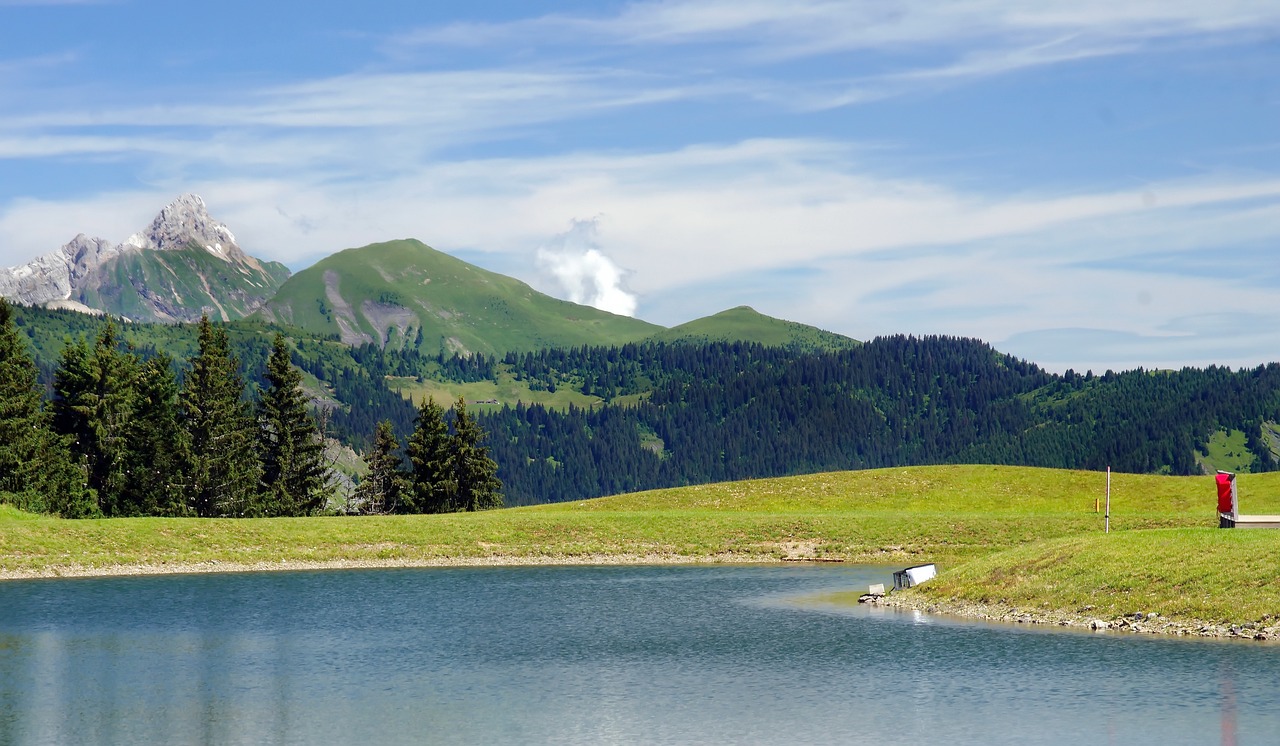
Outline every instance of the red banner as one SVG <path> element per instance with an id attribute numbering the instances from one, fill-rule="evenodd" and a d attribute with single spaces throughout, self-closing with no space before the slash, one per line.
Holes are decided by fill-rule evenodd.
<path id="1" fill-rule="evenodd" d="M 1233 475 L 1229 474 L 1219 473 L 1216 477 L 1218 500 L 1218 513 L 1232 513 L 1232 479 Z"/>

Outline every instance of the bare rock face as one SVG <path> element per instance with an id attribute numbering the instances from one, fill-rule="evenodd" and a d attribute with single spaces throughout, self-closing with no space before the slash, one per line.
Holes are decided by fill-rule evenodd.
<path id="1" fill-rule="evenodd" d="M 163 209 L 147 229 L 131 236 L 121 247 L 165 251 L 186 249 L 194 242 L 221 259 L 243 261 L 247 258 L 236 242 L 235 236 L 227 226 L 211 218 L 202 197 L 194 194 L 183 194 Z"/>
<path id="2" fill-rule="evenodd" d="M 289 273 L 281 264 L 265 264 L 243 252 L 229 228 L 211 217 L 201 196 L 185 193 L 164 208 L 148 227 L 119 244 L 80 234 L 67 244 L 24 265 L 0 270 L 0 296 L 25 304 L 112 312 L 155 321 L 189 321 L 206 312 L 223 320 L 244 316 L 263 304 Z M 201 250 L 230 266 L 215 272 L 197 258 Z M 160 265 L 163 271 L 147 271 Z"/>
<path id="3" fill-rule="evenodd" d="M 29 305 L 39 305 L 70 298 L 76 287 L 106 261 L 119 253 L 120 248 L 105 239 L 88 237 L 80 233 L 74 239 L 57 250 L 41 256 L 26 264 L 0 270 L 0 296 Z"/>

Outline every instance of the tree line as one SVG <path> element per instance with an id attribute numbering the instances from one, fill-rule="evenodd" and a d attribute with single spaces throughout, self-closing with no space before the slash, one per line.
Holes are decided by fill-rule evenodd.
<path id="1" fill-rule="evenodd" d="M 638 403 L 558 410 L 521 404 L 481 416 L 491 434 L 511 504 L 581 499 L 625 491 L 832 470 L 947 463 L 984 463 L 1193 475 L 1204 468 L 1195 455 L 1215 431 L 1235 429 L 1245 432 L 1255 472 L 1277 469 L 1276 448 L 1263 435 L 1263 423 L 1280 420 L 1280 364 L 1235 371 L 1223 368 L 1053 375 L 971 338 L 895 336 L 880 337 L 852 350 L 801 354 L 744 343 L 630 345 L 611 349 L 580 349 L 507 356 L 517 374 L 562 386 L 586 381 L 593 389 L 642 395 Z"/>
<path id="2" fill-rule="evenodd" d="M 511 376 L 536 390 L 571 388 L 601 397 L 599 406 L 557 408 L 509 402 L 500 411 L 469 413 L 463 401 L 441 415 L 450 438 L 458 436 L 458 411 L 464 435 L 473 422 L 487 437 L 488 453 L 502 477 L 501 500 L 514 505 L 578 499 L 652 488 L 833 470 L 944 463 L 984 463 L 1185 474 L 1204 469 L 1196 454 L 1219 429 L 1244 431 L 1255 471 L 1277 468 L 1276 446 L 1264 424 L 1280 421 L 1280 364 L 1239 371 L 1219 367 L 1055 375 L 971 338 L 896 335 L 877 338 L 854 349 L 794 351 L 748 343 L 638 343 L 602 348 L 581 347 L 506 354 L 503 358 L 426 356 L 370 347 L 349 348 L 332 339 L 296 337 L 293 362 L 329 386 L 326 431 L 385 465 L 347 508 L 352 512 L 462 510 L 493 504 L 445 486 L 443 499 L 410 487 L 414 476 L 434 473 L 416 467 L 410 448 L 424 421 L 422 409 L 388 388 L 385 375 L 429 374 L 457 381 Z M 231 324 L 232 346 L 240 358 L 239 375 L 268 391 L 266 329 L 243 330 Z M 130 334 L 143 341 L 175 330 L 130 327 Z M 93 462 L 107 485 L 110 463 Z M 448 474 L 437 469 L 432 479 L 449 483 Z M 45 370 L 52 393 L 57 371 Z M 159 353 L 142 354 L 143 364 Z"/>
<path id="3" fill-rule="evenodd" d="M 431 398 L 425 399 L 417 411 L 415 426 L 402 455 L 392 422 L 384 419 L 377 424 L 371 449 L 365 458 L 369 472 L 356 489 L 347 511 L 360 514 L 437 513 L 484 510 L 503 507 L 502 483 L 497 476 L 497 466 L 484 443 L 485 433 L 474 418 L 468 414 L 464 398 L 460 397 L 448 414 Z"/>
<path id="4" fill-rule="evenodd" d="M 107 318 L 91 345 L 84 336 L 65 345 L 46 397 L 35 362 L 14 324 L 12 307 L 0 298 L 0 498 L 25 509 L 70 517 L 123 516 L 269 517 L 311 515 L 326 511 L 334 488 L 325 451 L 325 418 L 313 415 L 284 335 L 276 332 L 262 368 L 260 395 L 250 397 L 239 358 L 232 353 L 225 328 L 203 317 L 197 331 L 196 350 L 180 382 L 171 356 L 153 349 L 144 355 L 121 342 L 115 323 Z M 436 418 L 444 429 L 443 452 L 430 454 L 444 465 L 437 470 L 415 470 L 407 480 L 404 500 L 393 494 L 390 510 L 428 512 L 501 506 L 501 484 L 482 444 L 484 433 L 459 404 L 452 420 L 456 433 L 449 433 L 441 411 Z"/>

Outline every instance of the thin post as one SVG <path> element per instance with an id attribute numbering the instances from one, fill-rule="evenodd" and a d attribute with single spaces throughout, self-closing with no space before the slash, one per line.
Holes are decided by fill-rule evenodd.
<path id="1" fill-rule="evenodd" d="M 1104 533 L 1109 533 L 1110 511 L 1111 481 L 1111 470 L 1110 466 L 1107 466 L 1106 499 L 1105 528 Z"/>

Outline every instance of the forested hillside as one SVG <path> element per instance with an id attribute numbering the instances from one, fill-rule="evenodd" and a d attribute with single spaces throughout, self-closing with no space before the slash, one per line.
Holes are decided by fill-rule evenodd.
<path id="1" fill-rule="evenodd" d="M 1262 436 L 1262 424 L 1280 417 L 1280 364 L 1238 373 L 1221 368 L 1172 372 L 1055 376 L 968 338 L 894 336 L 876 339 L 852 351 L 798 355 L 756 345 L 659 345 L 526 356 L 520 360 L 530 375 L 548 382 L 582 380 L 613 395 L 647 390 L 638 403 L 559 413 L 540 406 L 516 406 L 480 418 L 494 434 L 493 445 L 511 502 L 568 500 L 637 489 L 830 470 L 941 463 L 991 463 L 1185 474 L 1198 472 L 1195 453 L 1219 429 L 1246 432 L 1254 472 L 1277 468 L 1274 453 Z M 549 361 L 565 360 L 568 371 Z"/>
<path id="2" fill-rule="evenodd" d="M 421 398 L 410 401 L 388 387 L 388 381 L 415 383 L 446 407 L 469 389 L 517 392 L 468 398 L 471 411 L 486 432 L 509 505 L 571 500 L 648 488 L 831 470 L 939 463 L 992 463 L 1188 474 L 1212 467 L 1209 440 L 1236 432 L 1235 468 L 1259 471 L 1277 468 L 1271 424 L 1280 419 L 1280 363 L 1241 372 L 1220 368 L 1054 375 L 969 338 L 890 336 L 843 350 L 809 350 L 736 342 L 641 342 L 612 347 L 560 348 L 493 356 L 448 356 L 342 344 L 340 340 L 258 322 L 235 322 L 224 327 L 252 400 L 268 385 L 263 375 L 276 331 L 288 338 L 291 360 L 303 373 L 301 385 L 316 407 L 326 411 L 328 433 L 368 454 L 378 422 L 389 419 L 394 436 L 403 444 L 413 429 Z M 42 380 L 50 387 L 65 337 L 94 339 L 104 321 L 72 313 L 14 308 L 15 323 L 34 343 Z M 167 352 L 181 383 L 197 346 L 194 327 L 129 324 L 120 328 L 121 343 L 146 359 Z"/>

